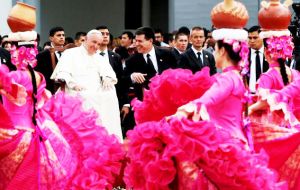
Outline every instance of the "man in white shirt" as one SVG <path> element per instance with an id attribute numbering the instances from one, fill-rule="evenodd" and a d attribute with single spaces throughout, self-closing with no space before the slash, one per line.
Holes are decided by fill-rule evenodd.
<path id="1" fill-rule="evenodd" d="M 88 109 L 92 108 L 96 110 L 100 117 L 99 121 L 107 130 L 111 134 L 117 135 L 121 141 L 122 139 L 122 135 L 120 123 L 120 114 L 118 106 L 118 102 L 114 85 L 118 82 L 115 73 L 107 60 L 100 55 L 98 50 L 103 38 L 101 33 L 97 30 L 92 30 L 87 33 L 87 39 L 82 46 L 66 50 L 59 61 L 57 66 L 52 74 L 51 79 L 56 80 L 64 80 L 66 84 L 66 93 L 73 95 L 80 95 L 84 100 L 84 107 Z"/>
<path id="2" fill-rule="evenodd" d="M 256 90 L 256 83 L 260 76 L 260 74 L 267 71 L 269 67 L 267 62 L 264 57 L 264 52 L 263 39 L 259 38 L 260 28 L 259 26 L 252 26 L 248 31 L 248 43 L 250 48 L 249 55 L 249 83 L 248 81 L 250 92 L 255 94 Z"/>

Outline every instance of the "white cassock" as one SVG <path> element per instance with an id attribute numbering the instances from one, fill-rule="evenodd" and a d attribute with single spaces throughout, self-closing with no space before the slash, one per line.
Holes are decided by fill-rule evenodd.
<path id="1" fill-rule="evenodd" d="M 65 92 L 71 95 L 75 95 L 79 94 L 84 100 L 84 107 L 87 109 L 92 108 L 96 110 L 100 117 L 100 123 L 106 128 L 109 133 L 118 136 L 122 142 L 122 134 L 120 122 L 120 115 L 116 91 L 114 86 L 117 82 L 116 76 L 110 64 L 101 56 L 97 53 L 93 55 L 88 55 L 87 51 L 84 46 L 69 49 L 64 52 L 57 65 L 51 77 L 54 80 L 63 79 L 66 83 Z M 80 91 L 76 91 L 73 89 L 75 85 L 78 86 L 85 88 Z M 108 85 L 109 83 L 110 88 L 104 88 L 104 79 Z"/>

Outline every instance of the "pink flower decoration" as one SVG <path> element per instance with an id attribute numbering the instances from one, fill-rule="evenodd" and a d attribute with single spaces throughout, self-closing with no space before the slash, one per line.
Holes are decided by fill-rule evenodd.
<path id="1" fill-rule="evenodd" d="M 26 69 L 29 64 L 33 69 L 35 67 L 37 63 L 36 56 L 38 53 L 37 46 L 37 42 L 36 44 L 35 42 L 34 47 L 28 48 L 24 46 L 22 46 L 18 48 L 17 49 L 14 45 L 10 51 L 11 55 L 11 61 L 18 69 L 22 70 Z"/>
<path id="2" fill-rule="evenodd" d="M 293 45 L 292 38 L 289 36 L 282 36 L 278 37 L 274 36 L 267 39 L 268 48 L 267 50 L 268 52 L 274 60 L 281 58 L 285 60 L 287 58 L 291 58 L 292 56 L 294 44 Z"/>
<path id="3" fill-rule="evenodd" d="M 234 52 L 239 52 L 240 58 L 241 56 L 241 61 L 237 64 L 239 65 L 241 69 L 241 73 L 242 75 L 246 75 L 248 73 L 249 69 L 249 63 L 248 58 L 249 50 L 247 42 L 243 41 L 240 41 L 232 39 L 224 39 L 223 42 L 232 46 Z"/>

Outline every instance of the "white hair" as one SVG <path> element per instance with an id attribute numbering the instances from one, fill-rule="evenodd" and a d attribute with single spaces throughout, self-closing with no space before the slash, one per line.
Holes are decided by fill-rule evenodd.
<path id="1" fill-rule="evenodd" d="M 102 38 L 102 33 L 99 31 L 95 29 L 90 30 L 87 34 L 87 38 L 91 37 L 93 35 L 100 35 Z"/>

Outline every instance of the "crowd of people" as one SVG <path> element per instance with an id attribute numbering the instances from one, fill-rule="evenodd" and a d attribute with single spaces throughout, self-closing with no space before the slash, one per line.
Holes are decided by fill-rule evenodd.
<path id="1" fill-rule="evenodd" d="M 63 27 L 53 27 L 49 32 L 49 41 L 39 48 L 38 33 L 31 31 L 10 34 L 4 38 L 0 52 L 0 93 L 1 97 L 0 112 L 0 189 L 127 189 L 180 189 L 193 190 L 238 189 L 295 190 L 300 189 L 300 100 L 298 96 L 300 89 L 300 74 L 298 70 L 300 63 L 293 57 L 294 45 L 287 24 L 279 19 L 290 18 L 287 1 L 283 4 L 275 0 L 262 7 L 259 13 L 259 25 L 244 29 L 249 17 L 243 4 L 230 0 L 218 4 L 211 12 L 213 27 L 209 30 L 196 25 L 190 29 L 184 26 L 166 36 L 161 30 L 148 27 L 140 27 L 133 32 L 125 31 L 117 38 L 113 39 L 108 27 L 102 25 L 85 32 L 77 32 L 74 39 L 66 38 Z M 274 18 L 266 16 L 272 13 L 272 5 L 288 13 L 276 19 L 278 25 L 272 26 Z"/>

